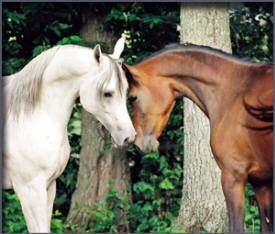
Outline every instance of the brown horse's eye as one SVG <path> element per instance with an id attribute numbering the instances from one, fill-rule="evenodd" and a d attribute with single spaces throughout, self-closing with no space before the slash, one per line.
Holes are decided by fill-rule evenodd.
<path id="1" fill-rule="evenodd" d="M 131 104 L 137 100 L 137 96 L 129 96 L 129 98 L 128 98 Z"/>

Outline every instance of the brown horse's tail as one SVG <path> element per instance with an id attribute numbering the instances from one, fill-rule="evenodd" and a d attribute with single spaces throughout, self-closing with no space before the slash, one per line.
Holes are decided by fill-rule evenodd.
<path id="1" fill-rule="evenodd" d="M 261 104 L 258 106 L 252 106 L 247 103 L 244 100 L 244 106 L 247 112 L 256 119 L 260 121 L 268 123 L 272 123 L 264 127 L 258 127 L 250 126 L 246 126 L 247 128 L 258 131 L 267 131 L 267 134 L 273 132 L 273 109 L 273 105 L 268 106 L 268 105 Z"/>

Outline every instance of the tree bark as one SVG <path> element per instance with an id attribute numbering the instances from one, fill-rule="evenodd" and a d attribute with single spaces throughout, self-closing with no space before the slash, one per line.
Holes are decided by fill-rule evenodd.
<path id="1" fill-rule="evenodd" d="M 88 228 L 89 220 L 87 210 L 82 207 L 86 205 L 93 207 L 94 203 L 102 201 L 108 193 L 110 188 L 112 187 L 118 190 L 118 196 L 130 196 L 127 190 L 127 185 L 131 185 L 130 171 L 126 150 L 113 149 L 111 146 L 110 150 L 104 150 L 106 147 L 106 141 L 103 139 L 110 138 L 110 134 L 102 124 L 93 116 L 83 109 L 82 110 L 82 147 L 80 155 L 80 163 L 76 187 L 76 189 L 72 197 L 70 210 L 67 218 L 67 222 L 71 222 L 84 229 Z M 84 42 L 105 42 L 110 49 L 109 53 L 112 53 L 114 44 L 120 36 L 118 35 L 113 35 L 106 30 L 100 31 L 97 25 L 103 22 L 104 16 L 102 13 L 96 12 L 86 14 L 87 20 L 85 25 L 80 30 L 80 35 Z M 108 184 L 111 179 L 115 179 L 112 185 Z M 117 222 L 121 218 L 118 213 Z"/>
<path id="2" fill-rule="evenodd" d="M 228 232 L 228 220 L 225 200 L 221 186 L 221 172 L 216 163 L 210 148 L 210 132 L 209 121 L 200 109 L 192 102 L 184 97 L 184 174 L 181 206 L 178 218 L 175 226 L 179 229 L 184 226 L 187 232 L 201 232 L 202 228 L 210 232 L 214 232 L 218 228 L 218 232 Z M 181 3 L 181 42 L 188 42 L 200 45 L 207 45 L 231 53 L 231 48 L 229 24 L 229 9 L 227 3 Z"/>

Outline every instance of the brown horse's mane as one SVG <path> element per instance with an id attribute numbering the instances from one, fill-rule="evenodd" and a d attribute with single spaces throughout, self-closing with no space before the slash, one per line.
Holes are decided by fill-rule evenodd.
<path id="1" fill-rule="evenodd" d="M 146 61 L 157 56 L 162 54 L 163 53 L 171 51 L 175 51 L 194 50 L 199 51 L 206 52 L 218 55 L 244 63 L 253 64 L 263 64 L 263 63 L 267 64 L 266 62 L 261 63 L 253 61 L 252 59 L 247 57 L 241 58 L 235 55 L 230 54 L 222 50 L 214 48 L 207 46 L 198 45 L 191 43 L 184 43 L 182 44 L 171 44 L 166 46 L 161 50 L 157 52 L 154 53 L 145 59 L 139 62 L 138 64 Z M 267 63 L 270 64 L 274 64 L 272 63 Z"/>
<path id="2" fill-rule="evenodd" d="M 260 127 L 246 126 L 247 128 L 258 131 L 267 131 L 267 134 L 272 132 L 273 131 L 273 107 L 271 104 L 270 106 L 262 104 L 262 103 L 258 106 L 252 106 L 245 102 L 245 99 L 243 102 L 245 108 L 248 113 L 256 119 L 260 121 L 268 123 L 272 123 L 272 124 L 269 125 L 264 127 Z"/>
<path id="3" fill-rule="evenodd" d="M 131 85 L 136 86 L 136 87 L 139 86 L 139 82 L 136 81 L 133 77 L 131 73 L 127 67 L 126 67 L 124 63 L 122 63 L 122 68 L 125 73 L 126 79 L 127 77 L 127 81 L 130 85 L 129 88 L 131 88 Z"/>

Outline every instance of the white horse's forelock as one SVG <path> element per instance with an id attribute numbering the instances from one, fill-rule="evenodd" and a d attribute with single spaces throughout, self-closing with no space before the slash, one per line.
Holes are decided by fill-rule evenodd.
<path id="1" fill-rule="evenodd" d="M 112 74 L 114 71 L 117 75 L 117 90 L 118 90 L 120 95 L 122 96 L 125 91 L 128 87 L 128 85 L 127 81 L 123 79 L 122 71 L 118 68 L 122 66 L 121 65 L 123 61 L 123 59 L 116 59 L 118 60 L 113 59 L 107 55 L 105 54 L 103 54 L 105 57 L 106 55 L 109 61 L 109 67 L 103 76 L 100 77 L 100 79 L 103 79 L 103 83 L 102 81 L 99 88 L 102 93 L 104 87 L 108 85 L 111 80 L 112 76 Z M 101 94 L 100 96 L 102 96 Z"/>

